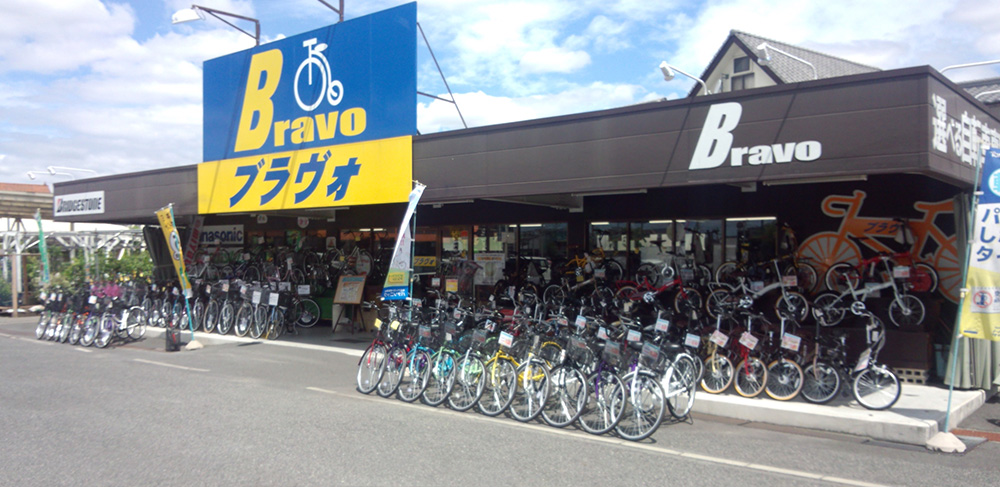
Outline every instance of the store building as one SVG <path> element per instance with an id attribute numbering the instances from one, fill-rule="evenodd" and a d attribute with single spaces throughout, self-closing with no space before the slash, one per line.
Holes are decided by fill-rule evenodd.
<path id="1" fill-rule="evenodd" d="M 909 250 L 938 269 L 941 292 L 925 297 L 931 319 L 895 344 L 890 365 L 925 370 L 936 368 L 932 344 L 948 340 L 939 336 L 939 323 L 953 323 L 961 276 L 961 250 L 956 239 L 955 198 L 972 190 L 980 147 L 1000 144 L 1000 120 L 979 99 L 928 66 L 883 71 L 734 31 L 702 76 L 710 95 L 698 83 L 689 97 L 579 114 L 417 136 L 412 139 L 412 178 L 427 186 L 416 215 L 418 262 L 430 268 L 457 255 L 470 259 L 485 253 L 499 262 L 518 262 L 514 256 L 561 260 L 600 245 L 629 268 L 642 260 L 663 259 L 663 251 L 687 251 L 697 239 L 709 266 L 736 258 L 741 237 L 762 257 L 781 254 L 780 224 L 786 223 L 796 232 L 800 254 L 822 268 L 839 261 L 871 257 L 878 252 Z M 171 203 L 179 226 L 188 225 L 199 212 L 199 164 L 57 183 L 55 199 L 100 193 L 102 211 L 76 215 L 56 215 L 56 220 L 156 225 L 155 211 Z M 242 234 L 236 246 L 259 237 L 281 240 L 293 230 L 320 248 L 330 236 L 374 245 L 379 236 L 392 242 L 406 203 L 348 206 L 336 205 L 306 209 L 203 214 L 206 228 Z M 761 41 L 776 49 L 765 67 L 758 62 Z M 914 232 L 912 243 L 899 243 L 901 220 Z"/>

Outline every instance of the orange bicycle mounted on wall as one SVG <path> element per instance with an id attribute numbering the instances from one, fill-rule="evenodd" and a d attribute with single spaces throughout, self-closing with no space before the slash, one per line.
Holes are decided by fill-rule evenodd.
<path id="1" fill-rule="evenodd" d="M 945 297 L 954 302 L 958 301 L 962 272 L 955 235 L 948 235 L 935 224 L 935 218 L 942 213 L 953 213 L 954 209 L 952 199 L 935 202 L 915 202 L 913 207 L 924 215 L 918 220 L 903 220 L 886 217 L 864 217 L 859 214 L 866 195 L 865 191 L 855 190 L 851 196 L 831 195 L 823 200 L 821 208 L 825 215 L 842 219 L 838 231 L 817 233 L 803 241 L 798 252 L 799 258 L 807 258 L 822 275 L 833 264 L 840 262 L 860 263 L 863 257 L 857 241 L 879 254 L 897 254 L 880 239 L 895 239 L 906 225 L 912 233 L 913 239 L 909 252 L 915 262 L 921 262 L 931 265 L 939 276 L 938 289 Z M 926 253 L 922 253 L 931 241 L 934 245 Z"/>

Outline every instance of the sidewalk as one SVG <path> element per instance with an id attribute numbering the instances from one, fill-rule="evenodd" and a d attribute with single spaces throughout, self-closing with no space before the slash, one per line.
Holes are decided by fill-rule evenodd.
<path id="1" fill-rule="evenodd" d="M 900 400 L 888 411 L 869 411 L 843 395 L 827 405 L 814 405 L 800 399 L 784 402 L 772 400 L 768 397 L 746 398 L 730 393 L 714 395 L 698 390 L 693 411 L 701 414 L 767 424 L 802 428 L 867 437 L 872 439 L 922 446 L 936 433 L 943 430 L 948 402 L 948 388 L 931 385 L 903 384 Z M 261 342 L 270 345 L 314 349 L 360 357 L 372 339 L 371 332 L 351 332 L 347 326 L 340 326 L 335 334 L 328 326 L 318 326 L 310 329 L 301 329 L 298 335 L 284 336 L 277 340 L 255 340 L 251 338 L 195 332 L 194 338 L 206 347 L 235 343 Z M 995 396 L 987 403 L 987 392 L 980 390 L 955 390 L 952 399 L 950 425 L 957 436 L 968 436 L 1000 441 L 1000 400 Z M 33 337 L 37 317 L 0 318 L 0 334 L 16 334 Z M 164 334 L 164 329 L 148 327 L 147 334 L 153 344 Z M 191 334 L 187 331 L 181 335 L 184 342 L 191 341 Z"/>

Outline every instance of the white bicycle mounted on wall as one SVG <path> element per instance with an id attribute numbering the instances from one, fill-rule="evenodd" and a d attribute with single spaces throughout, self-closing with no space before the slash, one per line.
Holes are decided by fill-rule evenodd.
<path id="1" fill-rule="evenodd" d="M 325 98 L 331 106 L 337 106 L 343 98 L 344 92 L 343 84 L 338 80 L 333 79 L 332 72 L 327 59 L 322 54 L 328 46 L 324 43 L 318 43 L 316 37 L 303 41 L 303 45 L 308 51 L 308 56 L 297 69 L 294 81 L 294 93 L 297 103 L 302 110 L 313 111 L 320 105 Z M 300 79 L 304 69 L 308 73 L 304 92 L 309 93 L 319 93 L 311 103 L 304 103 L 300 91 Z M 314 84 L 313 65 L 318 71 L 318 86 Z"/>

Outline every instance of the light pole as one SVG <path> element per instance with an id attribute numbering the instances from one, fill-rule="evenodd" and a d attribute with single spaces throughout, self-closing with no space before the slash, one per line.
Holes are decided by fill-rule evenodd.
<path id="1" fill-rule="evenodd" d="M 195 21 L 205 19 L 201 12 L 207 13 L 245 34 L 255 39 L 255 46 L 260 46 L 260 24 L 257 19 L 197 5 L 192 5 L 191 8 L 183 9 L 179 10 L 173 14 L 172 19 L 173 24 Z M 220 16 L 221 15 L 253 22 L 255 26 L 255 33 L 252 34 Z"/>
<path id="2" fill-rule="evenodd" d="M 973 67 L 1000 63 L 1000 60 L 993 60 L 989 61 L 985 61 L 970 63 L 960 64 L 948 66 L 938 71 L 943 74 L 944 72 L 952 69 L 956 69 L 969 67 Z"/>
<path id="3" fill-rule="evenodd" d="M 758 57 L 758 65 L 765 66 L 771 61 L 770 51 L 772 50 L 799 62 L 806 64 L 813 70 L 814 80 L 818 80 L 818 73 L 816 67 L 811 63 L 801 58 L 763 42 L 757 46 L 756 50 L 763 51 L 763 57 Z"/>
<path id="4" fill-rule="evenodd" d="M 74 171 L 91 173 L 98 176 L 98 172 L 93 170 L 80 168 L 76 168 L 56 166 L 47 166 L 47 171 L 52 175 L 60 174 L 73 176 L 71 174 L 64 172 L 56 172 L 57 169 L 65 171 Z M 77 179 L 74 176 L 73 179 Z"/>
<path id="5" fill-rule="evenodd" d="M 712 94 L 703 80 L 669 64 L 664 60 L 659 66 L 665 81 L 671 81 L 675 76 L 675 71 L 698 82 L 702 86 L 707 96 Z"/>

